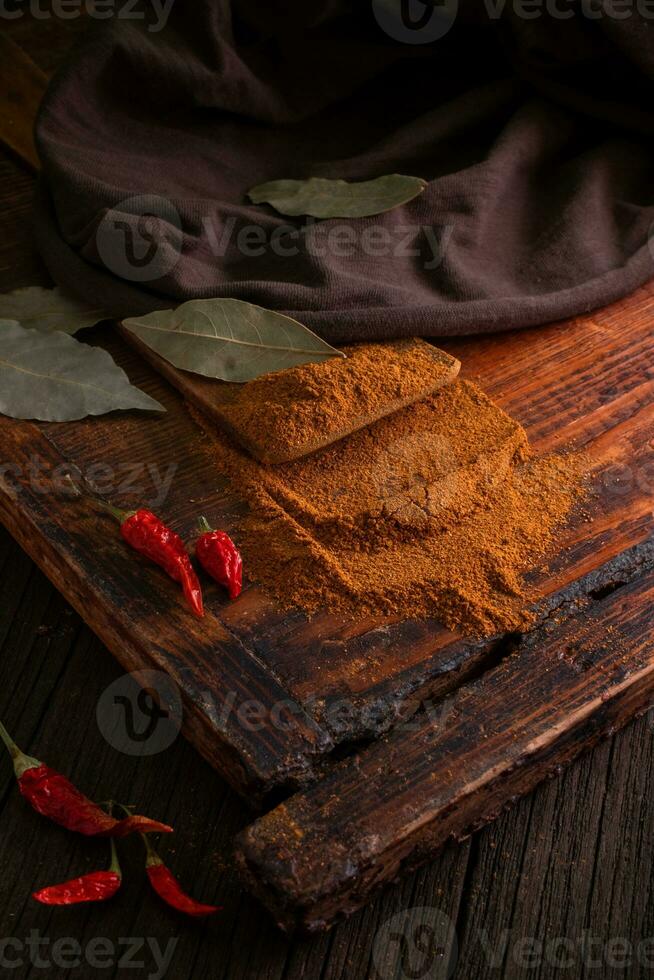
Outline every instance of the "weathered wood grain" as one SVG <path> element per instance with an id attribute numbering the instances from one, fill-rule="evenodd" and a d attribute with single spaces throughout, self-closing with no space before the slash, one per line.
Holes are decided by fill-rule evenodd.
<path id="1" fill-rule="evenodd" d="M 289 696 L 276 679 L 221 623 L 209 608 L 203 621 L 195 620 L 185 609 L 175 584 L 153 566 L 131 554 L 127 557 L 116 528 L 90 498 L 67 495 L 60 478 L 72 469 L 69 462 L 35 426 L 3 419 L 0 425 L 0 443 L 5 461 L 0 489 L 0 517 L 26 551 L 57 584 L 75 608 L 109 646 L 126 669 L 149 667 L 166 671 L 181 690 L 186 707 L 183 727 L 196 746 L 253 803 L 275 786 L 300 784 L 309 777 L 313 758 L 330 749 L 330 739 Z M 247 712 L 246 702 L 255 705 L 256 717 L 251 721 Z M 130 471 L 117 470 L 125 480 Z M 91 471 L 81 471 L 87 479 Z"/>
<path id="2" fill-rule="evenodd" d="M 495 817 L 508 802 L 650 705 L 654 692 L 654 649 L 651 643 L 651 608 L 654 601 L 654 573 L 649 573 L 600 600 L 563 624 L 546 623 L 505 660 L 474 683 L 466 684 L 434 714 L 426 712 L 343 763 L 312 787 L 289 800 L 250 826 L 240 838 L 238 856 L 245 876 L 282 925 L 319 929 L 362 905 L 379 885 L 422 862 L 450 837 L 458 837 Z"/>
<path id="3" fill-rule="evenodd" d="M 535 449 L 542 452 L 572 446 L 586 450 L 595 468 L 595 494 L 585 514 L 561 534 L 560 547 L 546 570 L 531 578 L 544 613 L 558 603 L 614 577 L 639 569 L 639 548 L 654 531 L 650 499 L 654 483 L 654 367 L 651 319 L 654 308 L 654 287 L 648 286 L 627 300 L 595 315 L 544 328 L 490 337 L 443 341 L 444 347 L 463 360 L 463 375 L 474 379 L 524 425 Z M 378 734 L 415 706 L 421 698 L 452 690 L 492 654 L 494 643 L 471 644 L 431 621 L 402 624 L 375 617 L 356 621 L 323 613 L 308 623 L 302 614 L 280 614 L 262 597 L 257 597 L 254 613 L 244 621 L 236 608 L 222 611 L 226 623 L 280 675 L 296 697 L 311 706 L 316 718 L 339 740 Z M 212 403 L 213 384 L 156 361 L 160 369 L 178 389 L 206 410 Z"/>
<path id="4" fill-rule="evenodd" d="M 210 603 L 227 628 L 280 678 L 286 690 L 340 741 L 365 736 L 387 729 L 402 714 L 413 709 L 421 698 L 445 693 L 457 685 L 492 654 L 494 644 L 470 644 L 432 622 L 394 623 L 377 619 L 350 620 L 325 614 L 308 621 L 301 613 L 279 613 L 256 587 L 231 607 L 210 596 Z M 588 424 L 595 437 L 588 446 L 599 466 L 598 492 L 589 509 L 592 519 L 583 518 L 563 534 L 561 550 L 535 584 L 547 608 L 567 597 L 571 591 L 598 586 L 597 575 L 614 576 L 617 562 L 621 576 L 638 567 L 638 551 L 652 530 L 649 476 L 652 470 L 654 411 L 646 396 L 649 382 L 633 370 L 639 358 L 644 361 L 650 339 L 647 324 L 625 316 L 630 330 L 620 340 L 623 362 L 632 365 L 632 388 L 624 378 L 617 393 L 619 405 L 605 398 L 599 407 L 600 393 L 607 391 L 608 379 L 601 373 L 595 387 L 588 381 L 583 400 L 569 398 L 566 417 L 586 418 L 583 408 L 588 401 Z M 129 467 L 156 467 L 160 474 L 172 463 L 176 469 L 168 507 L 188 530 L 198 509 L 208 510 L 210 518 L 238 534 L 239 502 L 217 489 L 220 478 L 207 467 L 206 457 L 193 447 L 194 427 L 173 393 L 117 341 L 107 345 L 140 385 L 168 405 L 167 419 L 93 420 L 93 438 L 89 440 L 90 422 L 49 428 L 49 437 L 66 457 L 85 471 L 106 463 L 126 473 Z M 543 329 L 537 363 L 546 367 L 529 371 L 518 361 L 515 370 L 522 384 L 515 401 L 525 406 L 528 390 L 533 399 L 544 398 L 550 412 L 555 412 L 551 389 L 571 348 L 587 345 L 582 321 L 573 322 L 566 333 L 561 326 Z M 649 290 L 624 304 L 627 310 L 650 306 Z M 544 356 L 550 331 L 555 339 L 549 359 Z M 514 365 L 518 358 L 510 351 L 506 360 Z M 133 494 L 125 503 L 139 503 Z M 513 389 L 507 380 L 509 398 Z"/>
<path id="5" fill-rule="evenodd" d="M 142 853 L 137 840 L 121 849 L 126 885 L 109 907 L 54 913 L 27 900 L 30 890 L 103 865 L 106 846 L 69 835 L 33 814 L 16 792 L 10 765 L 0 766 L 0 862 L 0 932 L 24 940 L 34 928 L 52 941 L 73 936 L 83 947 L 100 934 L 115 943 L 124 936 L 153 936 L 164 949 L 172 936 L 176 942 L 167 976 L 185 980 L 205 975 L 218 980 L 354 980 L 380 980 L 372 955 L 379 931 L 391 917 L 417 906 L 437 909 L 453 921 L 459 938 L 455 980 L 580 977 L 586 980 L 646 980 L 652 973 L 645 960 L 640 966 L 634 950 L 654 935 L 654 908 L 647 898 L 651 888 L 654 817 L 649 790 L 654 761 L 651 717 L 641 719 L 570 765 L 559 778 L 544 782 L 495 821 L 460 844 L 450 841 L 433 860 L 327 933 L 307 938 L 281 935 L 264 909 L 244 893 L 231 863 L 232 838 L 249 818 L 245 807 L 184 739 L 149 758 L 128 757 L 108 745 L 97 730 L 96 706 L 106 687 L 122 675 L 121 669 L 53 587 L 0 528 L 0 715 L 29 753 L 40 754 L 99 799 L 112 794 L 175 826 L 175 837 L 158 845 L 180 879 L 200 897 L 225 907 L 219 917 L 202 927 L 173 915 L 151 893 L 142 873 Z M 563 971 L 553 956 L 542 954 L 539 968 L 519 969 L 523 943 L 531 938 L 547 950 L 560 938 L 573 950 L 573 966 Z M 610 941 L 621 936 L 634 946 L 630 966 L 611 968 L 606 961 Z M 89 980 L 86 962 L 75 968 L 50 966 L 51 980 Z M 397 976 L 401 951 L 397 943 L 381 946 L 388 977 Z M 586 936 L 593 940 L 591 964 L 584 968 L 582 939 Z M 151 952 L 144 947 L 145 974 L 156 969 Z M 22 978 L 28 968 L 11 971 Z"/>
<path id="6" fill-rule="evenodd" d="M 582 319 L 535 332 L 536 360 L 529 371 L 515 353 L 516 337 L 507 334 L 508 354 L 497 340 L 484 358 L 469 358 L 478 377 L 481 364 L 490 379 L 494 360 L 506 386 L 508 408 L 521 416 L 529 431 L 538 412 L 528 406 L 530 397 L 548 419 L 535 431 L 557 433 L 573 424 L 578 443 L 592 455 L 597 466 L 596 493 L 584 515 L 562 534 L 560 548 L 533 583 L 544 614 L 561 603 L 618 579 L 625 581 L 639 571 L 646 542 L 652 531 L 651 476 L 654 465 L 654 416 L 646 367 L 651 338 L 647 317 L 652 301 L 649 288 L 622 304 L 626 328 L 590 342 Z M 254 797 L 275 786 L 313 779 L 320 769 L 317 757 L 331 751 L 332 743 L 379 735 L 416 708 L 422 699 L 443 696 L 494 659 L 498 640 L 474 644 L 447 631 L 434 622 L 394 622 L 372 618 L 350 619 L 324 613 L 309 620 L 300 612 L 279 612 L 256 585 L 249 587 L 237 604 L 226 604 L 218 588 L 208 589 L 208 609 L 215 619 L 220 651 L 224 635 L 261 674 L 269 677 L 277 700 L 289 699 L 321 734 L 307 755 L 303 734 L 294 748 L 285 735 L 292 772 L 277 767 L 263 787 L 260 770 L 251 787 L 235 770 L 235 784 Z M 168 407 L 163 419 L 131 416 L 41 427 L 28 426 L 31 454 L 39 457 L 41 444 L 55 446 L 63 458 L 87 475 L 111 467 L 110 491 L 115 503 L 131 506 L 157 499 L 156 477 L 172 481 L 164 501 L 164 513 L 188 537 L 199 512 L 237 536 L 242 504 L 225 487 L 200 446 L 198 431 L 175 392 L 107 328 L 95 335 L 127 370 L 133 380 Z M 581 396 L 566 395 L 572 381 L 563 370 L 577 348 L 589 364 L 603 352 L 611 369 L 586 378 Z M 179 664 L 178 636 L 158 625 L 159 660 Z M 97 601 L 86 600 L 87 617 L 96 616 L 98 603 L 106 606 L 105 618 L 118 594 L 125 604 L 125 594 L 109 583 Z M 206 658 L 202 672 L 210 690 L 222 663 L 218 652 L 209 655 L 205 637 Z M 23 428 L 22 422 L 0 421 L 0 444 L 10 460 L 12 433 Z M 75 565 L 81 540 L 69 537 L 58 542 Z M 29 498 L 22 497 L 6 520 L 19 522 Z M 156 570 L 138 584 L 162 589 Z M 115 543 L 114 567 L 125 561 L 119 543 Z M 171 586 L 154 602 L 171 602 Z M 53 567 L 50 574 L 64 584 L 67 576 Z M 249 701 L 257 695 L 242 688 L 239 697 Z M 312 760 L 305 769 L 296 767 L 299 757 Z M 560 378 L 564 389 L 552 397 Z M 591 435 L 583 442 L 584 424 Z"/>

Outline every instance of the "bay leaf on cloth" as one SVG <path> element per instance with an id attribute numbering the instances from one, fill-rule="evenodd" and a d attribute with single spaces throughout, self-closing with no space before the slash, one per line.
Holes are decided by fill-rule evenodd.
<path id="1" fill-rule="evenodd" d="M 408 202 L 425 190 L 428 183 L 420 178 L 396 174 L 391 174 L 367 181 L 355 182 L 314 177 L 304 180 L 276 180 L 256 186 L 247 193 L 253 204 L 267 203 L 284 215 L 297 216 L 304 215 L 320 218 L 357 218 L 377 215 L 388 211 Z"/>
<path id="2" fill-rule="evenodd" d="M 246 382 L 264 374 L 311 362 L 321 362 L 329 358 L 345 356 L 296 320 L 279 313 L 240 300 L 228 299 L 190 300 L 175 309 L 160 311 L 122 321 L 123 326 L 159 355 L 181 369 L 213 378 L 233 382 Z"/>
<path id="3" fill-rule="evenodd" d="M 100 307 L 94 308 L 57 287 L 52 289 L 46 289 L 39 286 L 30 286 L 0 295 L 0 319 L 19 321 L 23 327 L 45 331 L 58 330 L 72 335 L 82 328 L 92 326 L 110 315 Z"/>
<path id="4" fill-rule="evenodd" d="M 118 410 L 135 409 L 164 412 L 163 406 L 130 383 L 126 374 L 103 349 L 89 346 L 60 331 L 46 332 L 25 328 L 19 322 L 2 319 L 0 323 L 0 413 L 14 418 L 47 421 L 67 421 Z"/>

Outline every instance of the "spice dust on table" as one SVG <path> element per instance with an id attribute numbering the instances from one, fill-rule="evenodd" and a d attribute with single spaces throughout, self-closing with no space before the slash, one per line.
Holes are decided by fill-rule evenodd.
<path id="1" fill-rule="evenodd" d="M 581 455 L 571 452 L 538 457 L 531 452 L 525 431 L 470 381 L 456 379 L 433 393 L 302 458 L 276 465 L 263 465 L 193 407 L 189 409 L 207 435 L 204 448 L 249 506 L 238 537 L 248 575 L 283 607 L 298 606 L 311 614 L 321 610 L 402 618 L 432 617 L 471 636 L 526 629 L 534 619 L 525 575 L 541 563 L 553 545 L 559 530 L 585 495 L 587 463 Z M 275 381 L 283 388 L 289 420 L 293 418 L 294 388 L 306 390 L 308 376 L 320 391 L 321 418 L 315 423 L 324 427 L 326 411 L 342 412 L 348 396 L 339 379 L 338 362 L 293 368 L 267 378 L 266 385 L 277 412 L 278 428 L 283 430 Z M 381 389 L 395 380 L 371 369 L 367 383 Z M 243 410 L 240 428 L 266 410 L 260 406 Z M 365 355 L 374 367 L 375 345 L 365 345 Z M 248 385 L 241 386 L 238 399 L 245 407 L 248 399 Z"/>

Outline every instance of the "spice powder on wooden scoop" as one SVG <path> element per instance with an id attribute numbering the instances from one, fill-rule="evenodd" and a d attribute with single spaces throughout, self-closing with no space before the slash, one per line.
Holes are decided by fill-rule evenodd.
<path id="1" fill-rule="evenodd" d="M 212 418 L 238 441 L 259 461 L 268 464 L 278 464 L 303 457 L 427 396 L 455 379 L 460 369 L 460 361 L 417 337 L 385 344 L 365 344 L 343 348 L 347 358 L 308 364 L 265 375 L 241 385 L 218 382 L 204 382 L 205 402 Z"/>

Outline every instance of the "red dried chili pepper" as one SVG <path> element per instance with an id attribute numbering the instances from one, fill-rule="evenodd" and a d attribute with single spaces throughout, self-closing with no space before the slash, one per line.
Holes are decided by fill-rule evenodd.
<path id="1" fill-rule="evenodd" d="M 190 608 L 199 618 L 204 615 L 201 587 L 182 539 L 149 510 L 141 509 L 131 512 L 126 512 L 103 503 L 107 510 L 119 520 L 121 535 L 130 546 L 164 569 L 173 580 L 180 583 Z"/>
<path id="2" fill-rule="evenodd" d="M 33 893 L 33 898 L 43 904 L 59 906 L 74 905 L 83 903 L 104 901 L 112 897 L 119 890 L 122 879 L 122 875 L 114 841 L 111 839 L 111 863 L 107 870 L 93 872 L 70 880 L 61 884 L 47 887 Z"/>
<path id="3" fill-rule="evenodd" d="M 146 509 L 141 509 L 134 511 L 125 511 L 115 507 L 91 493 L 97 504 L 119 521 L 121 534 L 125 541 L 133 548 L 164 569 L 173 580 L 181 584 L 186 599 L 193 612 L 199 617 L 204 616 L 201 587 L 182 539 L 162 522 L 154 513 Z M 78 495 L 84 494 L 69 475 L 65 479 L 69 488 Z"/>
<path id="4" fill-rule="evenodd" d="M 195 551 L 197 558 L 207 573 L 219 583 L 228 589 L 231 601 L 238 597 L 242 589 L 242 558 L 234 543 L 226 533 L 220 530 L 212 530 L 205 517 L 200 517 L 199 522 L 199 528 L 203 532 L 196 542 Z"/>
<path id="5" fill-rule="evenodd" d="M 198 902 L 185 893 L 172 873 L 164 864 L 161 858 L 152 847 L 146 836 L 142 834 L 147 853 L 146 864 L 146 873 L 155 891 L 166 904 L 179 911 L 193 917 L 205 917 L 221 911 L 221 907 L 209 905 Z"/>
<path id="6" fill-rule="evenodd" d="M 37 812 L 69 830 L 89 836 L 123 837 L 133 832 L 172 832 L 172 827 L 139 815 L 131 815 L 121 820 L 116 819 L 86 797 L 65 777 L 38 760 L 21 752 L 0 722 L 0 737 L 11 755 L 20 792 Z"/>

